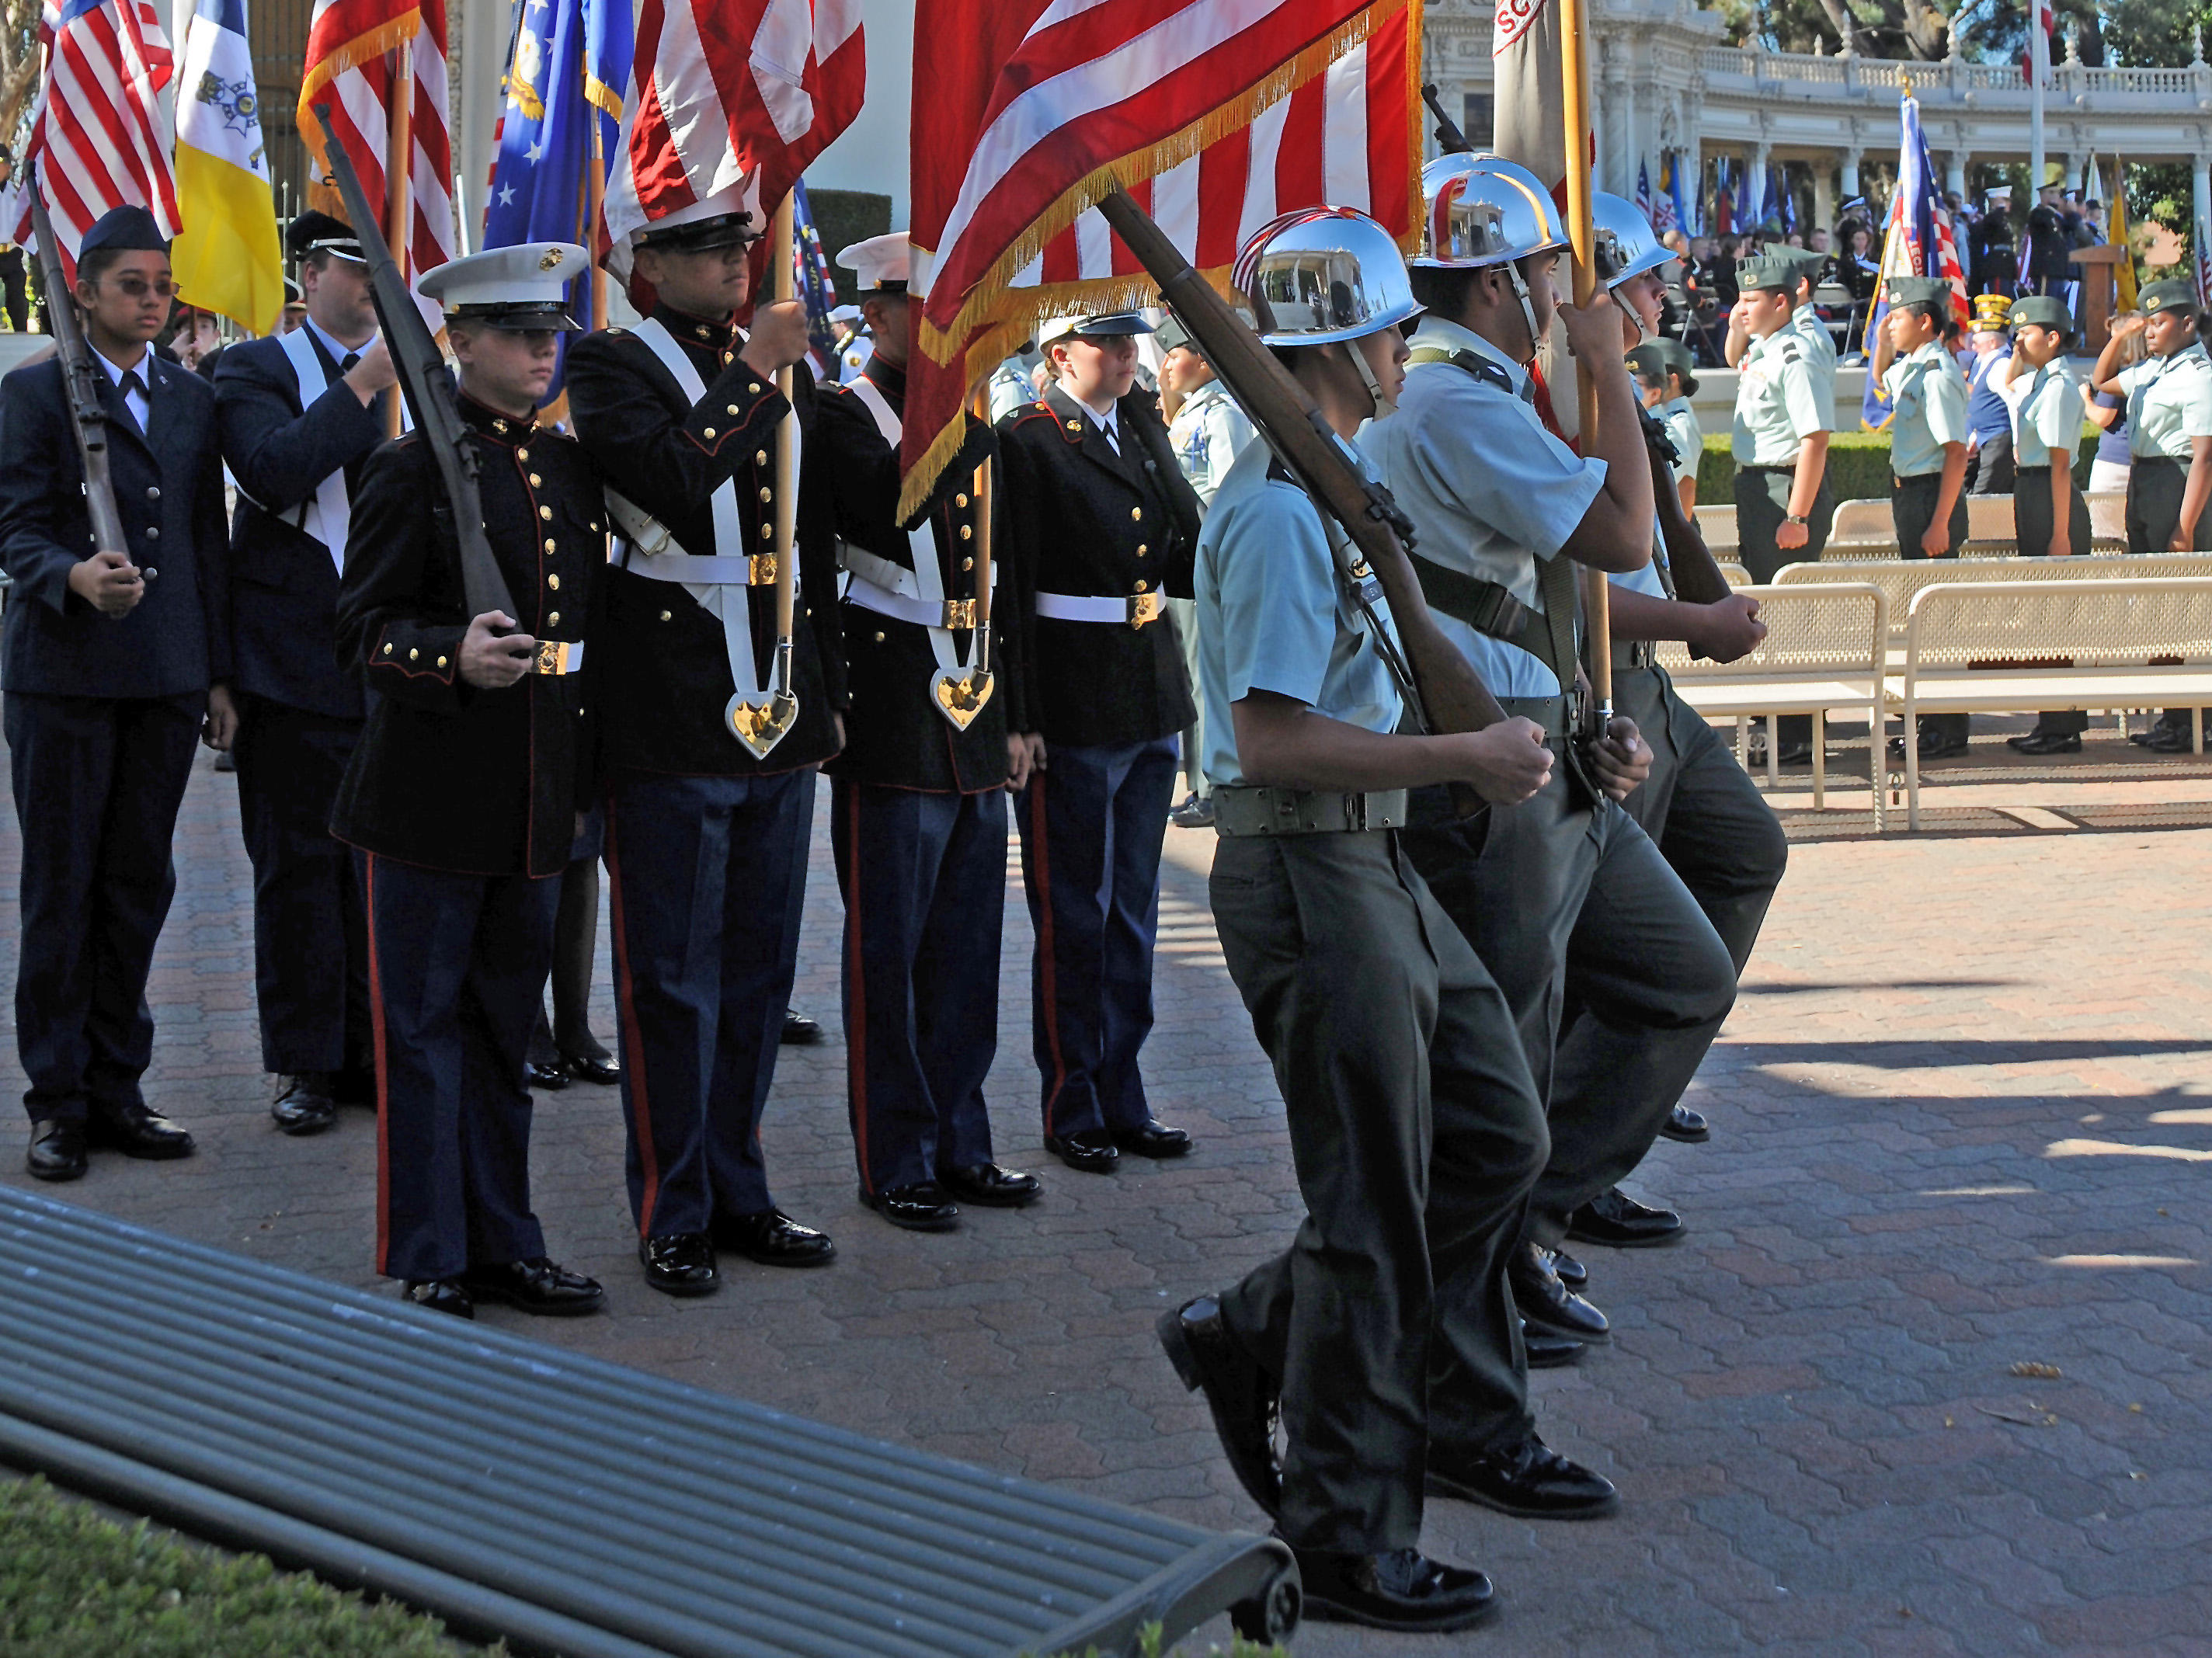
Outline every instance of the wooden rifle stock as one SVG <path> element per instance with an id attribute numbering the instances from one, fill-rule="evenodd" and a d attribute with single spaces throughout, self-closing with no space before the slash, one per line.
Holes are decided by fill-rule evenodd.
<path id="1" fill-rule="evenodd" d="M 40 187 L 45 163 L 31 181 L 32 209 L 50 324 L 52 327 L 82 473 L 88 518 L 96 550 L 128 554 L 110 473 L 106 415 L 99 394 L 100 372 L 94 363 L 64 271 L 59 243 L 52 228 Z"/>
<path id="2" fill-rule="evenodd" d="M 1462 653 L 1436 626 L 1393 517 L 1402 519 L 1387 493 L 1365 477 L 1310 395 L 1126 192 L 1116 189 L 1097 203 L 1099 211 L 1148 273 L 1226 388 L 1322 511 L 1341 527 L 1346 538 L 1334 546 L 1340 564 L 1360 577 L 1363 561 L 1382 585 L 1413 683 L 1411 701 L 1425 729 L 1431 733 L 1472 732 L 1508 717 Z M 1468 811 L 1480 805 L 1471 790 L 1455 786 L 1455 800 Z"/>
<path id="3" fill-rule="evenodd" d="M 1577 308 L 1593 304 L 1599 286 L 1595 258 L 1590 154 L 1589 74 L 1583 0 L 1560 0 L 1559 28 L 1561 36 L 1565 164 L 1565 222 L 1573 252 L 1572 294 Z M 1602 738 L 1613 715 L 1612 644 L 1609 629 L 1610 590 L 1605 573 L 1585 566 L 1577 571 L 1585 620 L 1593 703 L 1590 736 Z M 1597 390 L 1591 364 L 1577 359 L 1579 425 L 1582 452 L 1591 453 L 1597 423 Z"/>
<path id="4" fill-rule="evenodd" d="M 374 300 L 387 346 L 417 431 L 430 448 L 444 486 L 444 501 L 460 566 L 465 604 L 471 617 L 496 611 L 521 619 L 486 534 L 478 483 L 479 457 L 465 438 L 453 380 L 380 228 L 379 217 L 334 131 L 328 104 L 316 104 L 313 110 L 325 137 L 325 155 L 370 271 Z"/>
<path id="5" fill-rule="evenodd" d="M 1685 602 L 1704 604 L 1717 603 L 1733 591 L 1691 516 L 1683 509 L 1673 469 L 1656 450 L 1651 452 L 1652 479 L 1661 530 L 1677 598 Z"/>

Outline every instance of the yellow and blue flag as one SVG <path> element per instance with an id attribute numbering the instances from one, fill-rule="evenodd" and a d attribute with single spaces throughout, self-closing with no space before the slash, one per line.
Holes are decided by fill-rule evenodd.
<path id="1" fill-rule="evenodd" d="M 274 331 L 284 305 L 282 261 L 272 188 L 258 112 L 245 0 L 198 0 L 186 33 L 181 70 L 176 80 L 175 176 L 180 228 L 171 250 L 174 279 L 187 304 L 226 316 L 257 335 Z"/>

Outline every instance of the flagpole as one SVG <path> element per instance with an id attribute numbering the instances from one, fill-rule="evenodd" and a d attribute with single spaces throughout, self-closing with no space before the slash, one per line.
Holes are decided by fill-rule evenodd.
<path id="1" fill-rule="evenodd" d="M 392 54 L 395 65 L 388 107 L 386 238 L 402 274 L 411 283 L 411 189 L 413 76 L 411 41 L 403 40 Z M 397 439 L 403 430 L 404 399 L 394 395 L 387 398 L 387 436 Z"/>
<path id="2" fill-rule="evenodd" d="M 788 409 L 778 429 L 775 463 L 775 522 L 776 653 L 775 683 L 778 702 L 793 708 L 792 669 L 795 619 L 795 540 L 799 430 L 795 408 L 795 370 L 790 364 L 777 371 L 777 385 Z M 794 191 L 787 192 L 775 211 L 771 237 L 774 301 L 780 304 L 794 299 Z"/>
<path id="3" fill-rule="evenodd" d="M 2050 0 L 2029 0 L 2029 43 L 2031 64 L 2030 148 L 2027 211 L 2033 212 L 2045 181 L 2045 82 L 2050 74 L 2049 37 L 2043 25 L 2043 13 Z"/>
<path id="4" fill-rule="evenodd" d="M 581 239 L 590 252 L 589 327 L 595 330 L 608 326 L 607 275 L 599 258 L 598 234 L 603 213 L 605 171 L 601 109 L 586 98 L 586 107 L 590 135 L 584 234 Z"/>
<path id="5" fill-rule="evenodd" d="M 1566 225 L 1573 254 L 1572 289 L 1577 307 L 1592 305 L 1599 288 L 1595 263 L 1590 156 L 1589 78 L 1584 0 L 1560 0 L 1565 150 Z M 1583 565 L 1578 571 L 1586 625 L 1590 678 L 1597 710 L 1596 733 L 1602 738 L 1613 718 L 1612 654 L 1609 626 L 1609 586 L 1604 573 Z M 1577 359 L 1578 428 L 1583 450 L 1588 453 L 1597 428 L 1597 389 L 1593 364 Z"/>

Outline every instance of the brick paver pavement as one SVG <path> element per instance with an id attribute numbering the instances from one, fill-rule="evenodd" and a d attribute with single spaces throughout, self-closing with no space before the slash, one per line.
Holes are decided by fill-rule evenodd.
<path id="1" fill-rule="evenodd" d="M 1985 811 L 1986 834 L 1802 842 L 1741 1000 L 1692 1097 L 1717 1124 L 1709 1146 L 1661 1145 L 1633 1187 L 1688 1213 L 1690 1240 L 1672 1251 L 1585 1254 L 1618 1340 L 1534 1384 L 1547 1436 L 1621 1482 L 1625 1511 L 1605 1523 L 1543 1527 L 1437 1503 L 1425 1542 L 1497 1577 L 1504 1611 L 1489 1631 L 1452 1643 L 1308 1627 L 1301 1658 L 1481 1649 L 1529 1654 L 2197 1652 L 2212 1651 L 2212 1250 L 2198 1198 L 2212 1155 L 2212 1038 L 2205 963 L 2212 829 L 2037 834 L 2057 824 Z M 609 1315 L 531 1333 L 861 1431 L 1225 1528 L 1264 1523 L 1235 1488 L 1196 1401 L 1179 1388 L 1150 1335 L 1158 1310 L 1231 1278 L 1282 1243 L 1298 1216 L 1278 1097 L 1214 947 L 1200 875 L 1210 838 L 1172 835 L 1150 1080 L 1161 1114 L 1196 1132 L 1198 1156 L 1099 1179 L 1042 1157 L 1026 1034 L 1028 922 L 1013 889 L 994 1106 L 1004 1159 L 1044 1174 L 1048 1195 L 1028 1213 L 981 1212 L 944 1238 L 896 1233 L 855 1207 L 839 1047 L 787 1052 L 763 1135 L 783 1205 L 836 1232 L 842 1259 L 827 1272 L 788 1274 L 732 1262 L 722 1294 L 678 1304 L 642 1287 L 626 1235 L 617 1095 L 582 1085 L 540 1098 L 535 1190 L 555 1253 L 610 1284 Z M 201 1155 L 176 1166 L 100 1159 L 69 1199 L 358 1286 L 369 1284 L 374 1135 L 365 1114 L 307 1142 L 272 1132 L 254 1029 L 247 883 L 230 784 L 202 760 L 179 830 L 180 891 L 152 987 L 161 1032 L 149 1096 L 200 1135 Z M 817 850 L 799 1002 L 835 1025 L 838 914 L 823 841 Z M 12 989 L 15 851 L 11 817 L 0 841 L 0 967 Z M 0 1179 L 24 1181 L 11 1132 Z M 9 1041 L 0 1088 L 21 1089 Z"/>

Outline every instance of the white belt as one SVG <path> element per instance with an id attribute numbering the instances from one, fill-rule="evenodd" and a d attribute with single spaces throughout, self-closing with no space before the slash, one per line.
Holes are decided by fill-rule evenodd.
<path id="1" fill-rule="evenodd" d="M 1119 598 L 1067 595 L 1041 592 L 1036 595 L 1036 613 L 1042 617 L 1074 622 L 1121 624 L 1138 629 L 1164 614 L 1164 595 L 1155 591 Z"/>
<path id="2" fill-rule="evenodd" d="M 878 614 L 933 629 L 971 629 L 975 626 L 975 600 L 940 600 L 922 596 L 915 571 L 847 543 L 842 546 L 842 562 L 849 576 L 845 596 L 850 601 Z M 917 535 L 916 556 L 936 557 L 934 544 L 922 545 L 927 537 Z M 994 588 L 998 567 L 994 565 L 993 574 Z"/>
<path id="3" fill-rule="evenodd" d="M 776 559 L 772 553 L 748 556 L 689 555 L 671 542 L 672 551 L 650 555 L 635 543 L 623 542 L 614 558 L 617 567 L 653 580 L 689 586 L 766 586 L 774 585 L 777 575 Z"/>

